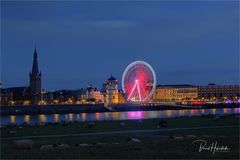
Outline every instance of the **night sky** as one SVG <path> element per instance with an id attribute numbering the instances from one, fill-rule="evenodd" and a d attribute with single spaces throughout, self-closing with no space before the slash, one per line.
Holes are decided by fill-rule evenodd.
<path id="1" fill-rule="evenodd" d="M 3 88 L 29 85 L 29 71 L 31 70 L 35 43 L 38 51 L 39 67 L 42 73 L 42 85 L 45 90 L 66 89 L 78 89 L 86 86 L 90 83 L 99 88 L 112 73 L 121 83 L 122 74 L 127 65 L 133 61 L 138 60 L 146 61 L 154 68 L 157 78 L 157 84 L 182 84 L 205 85 L 209 83 L 226 84 L 238 84 L 239 78 L 239 2 L 235 1 L 173 2 L 88 2 L 81 2 L 77 1 L 69 2 L 1 2 L 1 79 Z"/>

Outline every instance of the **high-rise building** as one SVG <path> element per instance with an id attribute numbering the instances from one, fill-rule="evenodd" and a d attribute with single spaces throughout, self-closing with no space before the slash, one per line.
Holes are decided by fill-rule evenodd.
<path id="1" fill-rule="evenodd" d="M 38 102 L 41 98 L 41 72 L 39 70 L 38 66 L 37 51 L 35 47 L 34 56 L 32 68 L 32 70 L 29 75 L 30 79 L 30 93 L 31 99 L 33 103 L 38 103 Z"/>
<path id="2" fill-rule="evenodd" d="M 111 76 L 108 80 L 107 78 L 106 87 L 106 104 L 109 105 L 114 104 L 118 104 L 118 82 L 116 78 L 114 78 L 111 74 Z"/>

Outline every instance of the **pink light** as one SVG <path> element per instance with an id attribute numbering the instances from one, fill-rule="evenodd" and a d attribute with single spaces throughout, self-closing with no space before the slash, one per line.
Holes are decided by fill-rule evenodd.
<path id="1" fill-rule="evenodd" d="M 135 82 L 133 89 L 132 89 L 128 98 L 128 101 L 132 95 L 132 94 L 136 87 L 136 83 Z"/>
<path id="2" fill-rule="evenodd" d="M 127 117 L 130 119 L 142 119 L 143 117 L 143 112 L 141 111 L 136 111 L 132 112 L 127 112 Z"/>
<path id="3" fill-rule="evenodd" d="M 139 85 L 138 80 L 137 82 L 137 87 L 139 96 L 140 102 L 142 100 L 141 97 Z"/>
<path id="4" fill-rule="evenodd" d="M 237 108 L 237 113 L 240 113 L 240 108 Z"/>
<path id="5" fill-rule="evenodd" d="M 134 92 L 135 93 L 137 94 L 136 97 L 138 94 L 139 100 L 140 101 L 142 101 L 141 92 L 140 93 L 140 88 L 138 80 L 135 80 L 135 83 L 132 89 L 128 98 L 128 101 L 130 99 Z M 133 91 L 136 89 L 136 88 L 137 86 L 137 93 Z M 134 94 L 134 95 L 135 95 L 136 94 Z"/>

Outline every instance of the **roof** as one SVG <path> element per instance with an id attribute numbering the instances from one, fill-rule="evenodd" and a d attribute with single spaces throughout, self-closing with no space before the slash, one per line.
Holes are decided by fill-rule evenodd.
<path id="1" fill-rule="evenodd" d="M 116 78 L 111 75 L 111 77 L 107 80 L 118 80 Z"/>
<path id="2" fill-rule="evenodd" d="M 12 92 L 13 96 L 13 100 L 14 98 L 15 100 L 24 98 L 24 97 L 29 95 L 30 91 L 30 88 L 27 86 L 24 86 L 20 87 L 12 87 L 4 89 L 2 89 L 2 92 Z"/>
<path id="3" fill-rule="evenodd" d="M 196 86 L 185 84 L 180 84 L 178 85 L 157 85 L 157 87 L 164 87 L 177 88 L 185 88 L 196 87 Z"/>

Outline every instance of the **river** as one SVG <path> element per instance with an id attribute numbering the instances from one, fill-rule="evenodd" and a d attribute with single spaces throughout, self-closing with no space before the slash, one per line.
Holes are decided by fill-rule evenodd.
<path id="1" fill-rule="evenodd" d="M 28 115 L 20 115 L 2 116 L 1 119 L 1 126 L 3 126 L 11 124 L 20 125 L 24 123 L 28 124 L 33 125 L 41 123 L 45 123 L 49 122 L 54 123 L 64 121 L 80 122 L 91 121 L 117 120 L 125 120 L 142 119 L 165 118 L 185 117 L 206 115 L 218 115 L 239 114 L 240 112 L 240 108 L 221 108 L 217 109 L 213 108 L 215 109 L 203 109 L 181 110 L 172 110 L 150 111 L 139 111 L 117 112 L 113 112 L 91 113 L 82 113 L 76 114 L 78 113 L 58 114 L 50 114 Z"/>

